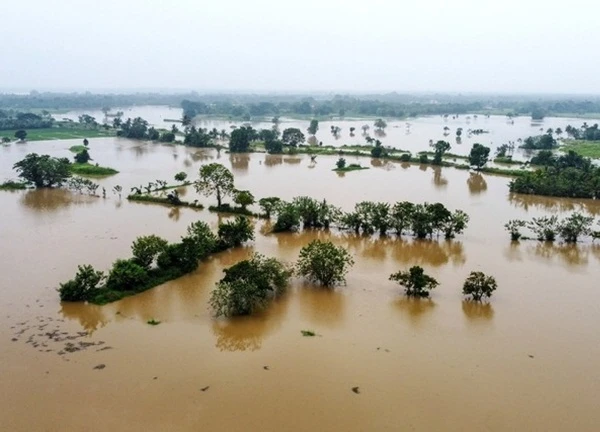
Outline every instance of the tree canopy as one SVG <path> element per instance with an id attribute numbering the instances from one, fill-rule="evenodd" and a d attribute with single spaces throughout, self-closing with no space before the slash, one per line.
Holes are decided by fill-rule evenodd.
<path id="1" fill-rule="evenodd" d="M 33 183 L 37 188 L 50 187 L 59 187 L 71 176 L 69 159 L 63 158 L 57 158 L 46 155 L 39 155 L 36 153 L 30 153 L 22 160 L 14 164 L 13 169 L 19 173 L 19 177 L 30 183 Z"/>
<path id="2" fill-rule="evenodd" d="M 328 241 L 313 240 L 301 249 L 299 258 L 296 265 L 296 271 L 299 275 L 324 286 L 329 287 L 345 283 L 345 276 L 349 269 L 354 263 L 353 258 L 347 250 Z"/>
<path id="3" fill-rule="evenodd" d="M 194 186 L 197 192 L 206 196 L 210 196 L 216 194 L 218 206 L 222 206 L 222 198 L 231 195 L 234 190 L 234 181 L 233 174 L 223 165 L 216 163 L 210 163 L 201 167 L 199 171 L 199 179 L 195 181 Z"/>

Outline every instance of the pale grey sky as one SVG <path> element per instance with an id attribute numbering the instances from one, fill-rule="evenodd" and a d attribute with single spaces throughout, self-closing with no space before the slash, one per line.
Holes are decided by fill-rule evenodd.
<path id="1" fill-rule="evenodd" d="M 366 1 L 306 0 L 300 1 L 242 0 L 0 0 L 0 89 L 75 90 L 172 88 L 189 90 L 322 91 L 422 91 L 600 93 L 600 32 L 598 22 L 600 3 L 593 0 L 505 0 L 492 2 L 484 0 L 372 0 Z"/>

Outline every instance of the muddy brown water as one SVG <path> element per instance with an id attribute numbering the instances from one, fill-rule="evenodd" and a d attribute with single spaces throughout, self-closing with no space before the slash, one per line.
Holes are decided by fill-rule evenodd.
<path id="1" fill-rule="evenodd" d="M 509 195 L 505 176 L 475 176 L 465 171 L 359 160 L 372 169 L 341 175 L 332 172 L 336 157 L 318 157 L 315 165 L 305 156 L 230 155 L 221 153 L 111 139 L 92 139 L 91 153 L 98 163 L 118 168 L 122 173 L 99 182 L 109 191 L 106 200 L 57 190 L 1 192 L 0 329 L 0 430 L 132 430 L 492 430 L 597 430 L 600 420 L 600 377 L 598 373 L 600 301 L 600 245 L 586 241 L 573 246 L 532 242 L 511 243 L 502 226 L 509 219 L 582 210 L 599 216 L 598 202 Z M 440 201 L 452 209 L 461 208 L 472 217 L 467 231 L 452 241 L 415 241 L 310 231 L 293 234 L 265 235 L 264 222 L 257 222 L 255 243 L 208 259 L 194 273 L 141 294 L 106 306 L 59 303 L 55 287 L 72 276 L 78 264 L 89 263 L 106 270 L 117 257 L 128 257 L 131 242 L 139 235 L 154 233 L 175 241 L 190 223 L 201 218 L 215 228 L 220 218 L 208 212 L 131 203 L 109 192 L 116 183 L 127 189 L 154 179 L 169 179 L 181 169 L 195 177 L 200 164 L 216 160 L 233 169 L 238 187 L 252 190 L 257 197 L 311 195 L 348 209 L 359 200 Z M 295 260 L 301 247 L 314 238 L 327 238 L 349 249 L 356 259 L 345 286 L 329 292 L 294 279 L 290 292 L 256 316 L 230 320 L 214 320 L 206 302 L 223 269 L 256 251 L 288 261 Z M 418 263 L 441 282 L 429 300 L 406 299 L 398 286 L 387 280 L 390 273 Z M 10 177 L 10 166 L 30 151 L 67 156 L 72 140 L 20 144 L 0 149 L 0 177 Z M 477 305 L 462 300 L 460 285 L 472 269 L 495 275 L 500 287 L 489 304 Z M 302 337 L 300 330 L 314 330 L 318 336 Z M 187 189 L 186 199 L 197 197 L 194 189 Z M 146 324 L 151 318 L 162 322 L 157 327 Z"/>

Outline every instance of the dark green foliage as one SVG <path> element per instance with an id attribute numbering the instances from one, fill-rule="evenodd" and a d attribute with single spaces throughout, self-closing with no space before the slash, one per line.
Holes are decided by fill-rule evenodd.
<path id="1" fill-rule="evenodd" d="M 216 289 L 211 293 L 210 303 L 217 316 L 247 315 L 265 307 L 272 298 L 285 292 L 289 282 L 292 272 L 289 268 L 274 258 L 268 258 L 256 253 L 250 259 L 241 261 L 229 268 L 224 270 L 225 275 L 217 284 Z"/>
<path id="2" fill-rule="evenodd" d="M 309 134 L 314 135 L 316 134 L 319 128 L 319 124 L 318 120 L 314 119 L 313 118 L 310 122 L 310 124 L 307 130 Z"/>
<path id="3" fill-rule="evenodd" d="M 235 153 L 248 152 L 249 148 L 250 142 L 257 138 L 257 132 L 252 127 L 248 126 L 244 126 L 239 128 L 234 129 L 231 133 L 230 139 L 229 146 L 230 151 Z"/>
<path id="4" fill-rule="evenodd" d="M 85 149 L 80 152 L 77 153 L 74 157 L 75 162 L 77 163 L 84 164 L 88 162 L 91 158 L 87 149 Z"/>
<path id="5" fill-rule="evenodd" d="M 472 301 L 481 301 L 483 297 L 491 297 L 493 293 L 497 288 L 497 284 L 495 278 L 491 276 L 487 276 L 482 272 L 471 272 L 469 276 L 466 280 L 463 286 L 463 295 L 471 296 Z"/>
<path id="6" fill-rule="evenodd" d="M 389 276 L 389 280 L 395 281 L 405 288 L 405 294 L 409 296 L 424 297 L 429 297 L 429 291 L 435 288 L 439 284 L 436 279 L 424 273 L 424 269 L 419 266 L 413 266 L 407 271 L 400 271 Z"/>
<path id="7" fill-rule="evenodd" d="M 197 128 L 193 126 L 186 131 L 184 138 L 184 145 L 195 147 L 208 147 L 212 145 L 212 137 L 207 133 L 206 129 L 201 128 Z"/>
<path id="8" fill-rule="evenodd" d="M 140 139 L 138 140 L 148 139 L 148 122 L 140 117 L 136 117 L 133 121 L 129 118 L 121 124 L 121 128 L 117 133 L 117 135 L 123 137 L 133 139 Z"/>
<path id="9" fill-rule="evenodd" d="M 246 210 L 246 207 L 255 203 L 255 199 L 253 194 L 247 190 L 233 190 L 233 201 L 237 204 L 242 207 L 242 209 Z"/>
<path id="10" fill-rule="evenodd" d="M 487 163 L 489 156 L 490 148 L 482 145 L 478 143 L 475 143 L 472 148 L 469 155 L 469 163 L 471 166 L 475 166 L 478 171 Z"/>
<path id="11" fill-rule="evenodd" d="M 292 203 L 281 203 L 277 208 L 277 218 L 276 222 L 273 227 L 273 232 L 278 232 L 295 231 L 300 228 L 300 215 L 298 210 L 296 206 Z"/>
<path id="12" fill-rule="evenodd" d="M 504 226 L 506 230 L 510 233 L 512 242 L 513 241 L 518 241 L 522 236 L 520 229 L 524 228 L 527 226 L 527 222 L 522 220 L 511 220 L 504 225 Z"/>
<path id="13" fill-rule="evenodd" d="M 424 153 L 421 153 L 419 156 L 419 162 L 422 164 L 428 164 L 429 162 L 428 155 Z"/>
<path id="14" fill-rule="evenodd" d="M 169 244 L 161 254 L 157 257 L 157 264 L 160 269 L 164 271 L 172 269 L 177 270 L 176 274 L 183 274 L 193 272 L 198 266 L 198 262 L 204 251 L 201 246 L 193 238 L 185 237 L 179 243 Z"/>
<path id="15" fill-rule="evenodd" d="M 531 158 L 530 162 L 532 165 L 547 166 L 553 166 L 556 162 L 556 158 L 551 150 L 540 150 L 536 155 Z"/>
<path id="16" fill-rule="evenodd" d="M 375 128 L 382 130 L 386 128 L 387 127 L 387 123 L 382 119 L 380 118 L 376 120 L 374 124 Z"/>
<path id="17" fill-rule="evenodd" d="M 339 209 L 327 203 L 326 200 L 321 201 L 305 196 L 293 198 L 292 204 L 295 207 L 305 229 L 306 228 L 329 228 L 330 224 L 336 220 L 340 213 Z"/>
<path id="18" fill-rule="evenodd" d="M 128 260 L 118 259 L 113 265 L 109 273 L 106 285 L 108 289 L 118 291 L 135 291 L 138 286 L 142 285 L 148 281 L 148 273 L 146 269 L 132 260 Z"/>
<path id="19" fill-rule="evenodd" d="M 33 183 L 37 188 L 46 187 L 59 187 L 71 176 L 69 159 L 63 158 L 54 158 L 47 155 L 39 155 L 35 153 L 30 153 L 22 160 L 14 164 L 13 168 L 19 173 L 19 177 L 28 182 Z"/>
<path id="20" fill-rule="evenodd" d="M 297 128 L 288 128 L 283 131 L 282 138 L 283 143 L 292 147 L 296 147 L 300 144 L 305 143 L 305 137 L 303 133 Z"/>
<path id="21" fill-rule="evenodd" d="M 229 221 L 219 224 L 218 231 L 219 244 L 221 249 L 225 249 L 239 246 L 243 243 L 254 239 L 254 229 L 250 221 L 247 217 L 237 216 L 234 221 Z"/>
<path id="22" fill-rule="evenodd" d="M 61 283 L 59 289 L 58 289 L 61 301 L 85 301 L 90 299 L 97 291 L 99 286 L 105 278 L 103 272 L 95 271 L 93 267 L 89 265 L 78 266 L 78 271 L 75 276 L 75 278 L 65 283 Z"/>
<path id="23" fill-rule="evenodd" d="M 301 332 L 302 336 L 307 337 L 312 337 L 316 336 L 316 333 L 314 331 L 308 330 L 301 330 Z"/>
<path id="24" fill-rule="evenodd" d="M 17 130 L 14 135 L 15 137 L 16 138 L 22 141 L 24 141 L 25 140 L 27 136 L 27 132 L 26 131 L 21 129 L 22 130 Z"/>
<path id="25" fill-rule="evenodd" d="M 591 234 L 591 227 L 595 218 L 585 216 L 579 213 L 574 213 L 564 219 L 559 223 L 558 228 L 559 236 L 563 238 L 565 242 L 571 243 L 575 243 L 580 236 L 589 235 Z"/>
<path id="26" fill-rule="evenodd" d="M 336 246 L 329 241 L 323 242 L 319 240 L 314 240 L 302 248 L 296 266 L 296 271 L 298 275 L 306 278 L 310 281 L 329 287 L 345 283 L 345 276 L 349 269 L 354 264 L 354 260 L 347 250 L 340 246 Z"/>
<path id="27" fill-rule="evenodd" d="M 343 169 L 346 165 L 346 160 L 343 158 L 339 158 L 336 163 L 336 167 L 339 169 Z"/>
<path id="28" fill-rule="evenodd" d="M 158 325 L 162 322 L 160 321 L 158 321 L 154 319 L 152 319 L 147 321 L 147 324 L 154 326 Z"/>
<path id="29" fill-rule="evenodd" d="M 571 151 L 565 155 L 555 158 L 552 165 L 532 172 L 527 172 L 512 180 L 509 185 L 510 191 L 519 193 L 578 198 L 600 198 L 600 168 L 593 166 L 588 158 L 584 158 Z"/>
<path id="30" fill-rule="evenodd" d="M 384 149 L 380 140 L 375 140 L 375 145 L 371 150 L 370 152 L 372 157 L 376 158 L 380 158 L 381 157 L 386 156 L 386 154 L 385 149 Z"/>
<path id="31" fill-rule="evenodd" d="M 545 216 L 531 219 L 533 220 L 528 223 L 528 228 L 536 234 L 538 240 L 543 241 L 555 241 L 556 235 L 558 228 L 558 219 L 556 215 L 551 216 Z"/>
<path id="32" fill-rule="evenodd" d="M 201 259 L 205 258 L 213 252 L 215 251 L 218 241 L 217 237 L 206 223 L 202 221 L 198 221 L 191 224 L 187 229 L 187 236 L 186 238 L 191 240 L 198 246 L 197 255 L 197 259 Z"/>
<path id="33" fill-rule="evenodd" d="M 0 184 L 0 190 L 23 190 L 28 189 L 28 184 L 25 182 L 16 181 L 10 180 L 8 180 L 3 183 Z"/>
<path id="34" fill-rule="evenodd" d="M 178 172 L 174 177 L 175 180 L 180 182 L 184 182 L 187 178 L 187 174 L 184 172 Z"/>
<path id="35" fill-rule="evenodd" d="M 434 156 L 432 164 L 437 165 L 442 165 L 442 159 L 444 154 L 451 149 L 450 144 L 446 141 L 440 140 L 430 146 L 434 149 Z M 421 162 L 424 163 L 426 162 Z"/>
<path id="36" fill-rule="evenodd" d="M 159 140 L 160 136 L 160 132 L 153 127 L 150 127 L 148 130 L 147 134 L 147 138 L 152 141 L 156 141 Z"/>
<path id="37" fill-rule="evenodd" d="M 520 147 L 526 149 L 538 150 L 547 149 L 551 149 L 557 146 L 556 139 L 550 134 L 545 134 L 543 135 L 535 136 L 531 136 L 525 139 L 523 143 Z"/>
<path id="38" fill-rule="evenodd" d="M 279 154 L 283 153 L 283 142 L 279 140 L 275 140 L 271 141 L 265 141 L 265 150 L 270 154 Z"/>
<path id="39" fill-rule="evenodd" d="M 136 263 L 147 269 L 151 267 L 155 259 L 164 251 L 168 244 L 167 241 L 155 235 L 140 236 L 132 243 L 132 252 Z"/>
<path id="40" fill-rule="evenodd" d="M 176 134 L 171 131 L 167 131 L 162 133 L 159 138 L 159 141 L 169 143 L 174 142 L 176 137 L 175 135 Z"/>
<path id="41" fill-rule="evenodd" d="M 13 130 L 17 129 L 21 130 L 28 129 L 39 129 L 52 127 L 55 121 L 51 114 L 45 110 L 41 115 L 36 113 L 15 111 L 11 110 L 0 110 L 0 130 Z M 22 138 L 18 137 L 16 138 L 20 139 Z M 29 109 L 28 105 L 26 108 Z"/>
<path id="42" fill-rule="evenodd" d="M 272 213 L 280 206 L 282 202 L 280 198 L 276 197 L 268 197 L 266 198 L 261 198 L 258 203 L 264 215 L 268 219 L 270 219 Z"/>
<path id="43" fill-rule="evenodd" d="M 405 153 L 401 155 L 400 154 L 399 160 L 402 162 L 410 162 L 411 160 L 411 154 L 409 153 Z M 427 159 L 427 155 L 423 155 L 425 156 L 425 159 Z"/>

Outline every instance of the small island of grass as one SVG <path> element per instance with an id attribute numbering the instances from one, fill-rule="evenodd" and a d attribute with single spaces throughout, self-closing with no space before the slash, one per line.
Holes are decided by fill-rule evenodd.
<path id="1" fill-rule="evenodd" d="M 346 172 L 358 170 L 366 170 L 370 168 L 368 167 L 362 167 L 361 165 L 357 164 L 350 164 L 350 165 L 340 168 L 333 169 L 333 171 L 338 172 Z"/>
<path id="2" fill-rule="evenodd" d="M 0 184 L 0 190 L 24 190 L 29 188 L 28 184 L 25 182 L 16 181 L 12 180 L 8 180 L 3 183 Z"/>
<path id="3" fill-rule="evenodd" d="M 74 145 L 70 147 L 69 150 L 70 151 L 77 154 L 78 153 L 85 151 L 87 151 L 87 147 L 84 145 Z"/>
<path id="4" fill-rule="evenodd" d="M 84 176 L 107 176 L 114 175 L 120 172 L 112 168 L 89 164 L 90 163 L 74 163 L 70 165 L 71 173 Z"/>
<path id="5" fill-rule="evenodd" d="M 588 157 L 594 159 L 600 159 L 600 141 L 576 140 L 569 140 L 565 141 L 565 145 L 560 147 L 559 151 L 567 153 L 570 151 L 572 151 L 579 155 L 584 157 Z"/>

